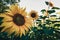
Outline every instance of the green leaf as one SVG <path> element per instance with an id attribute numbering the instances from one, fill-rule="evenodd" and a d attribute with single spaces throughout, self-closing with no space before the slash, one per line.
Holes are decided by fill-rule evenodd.
<path id="1" fill-rule="evenodd" d="M 60 24 L 56 24 L 53 26 L 55 26 L 59 27 L 60 25 Z"/>
<path id="2" fill-rule="evenodd" d="M 18 0 L 19 2 L 21 1 L 19 0 Z"/>
<path id="3" fill-rule="evenodd" d="M 46 20 L 46 24 L 50 24 L 50 20 Z"/>
<path id="4" fill-rule="evenodd" d="M 8 8 L 7 4 L 6 4 L 2 2 L 1 4 L 0 2 L 0 13 L 2 13 L 6 11 L 7 8 L 8 10 Z"/>
<path id="5" fill-rule="evenodd" d="M 10 4 L 14 4 L 15 3 L 20 2 L 20 0 L 3 0 L 6 2 Z"/>
<path id="6" fill-rule="evenodd" d="M 60 8 L 56 7 L 52 7 L 52 9 L 60 9 Z"/>
<path id="7" fill-rule="evenodd" d="M 10 3 L 10 0 L 4 0 L 5 2 Z"/>
<path id="8" fill-rule="evenodd" d="M 45 12 L 47 10 L 43 9 L 42 8 L 41 12 Z"/>
<path id="9" fill-rule="evenodd" d="M 41 19 L 43 19 L 47 18 L 47 16 L 40 16 Z"/>
<path id="10" fill-rule="evenodd" d="M 20 0 L 11 0 L 12 4 L 15 3 L 20 2 Z"/>
<path id="11" fill-rule="evenodd" d="M 0 3 L 2 3 L 2 0 L 0 0 Z"/>
<path id="12" fill-rule="evenodd" d="M 48 4 L 50 3 L 46 1 L 45 2 L 47 6 Z"/>
<path id="13" fill-rule="evenodd" d="M 56 17 L 58 15 L 52 15 L 49 17 Z"/>
<path id="14" fill-rule="evenodd" d="M 43 17 L 44 16 L 40 16 L 41 20 Z"/>
<path id="15" fill-rule="evenodd" d="M 49 15 L 50 14 L 55 12 L 55 10 L 48 10 Z"/>
<path id="16" fill-rule="evenodd" d="M 42 21 L 40 20 L 35 20 L 38 21 Z"/>
<path id="17" fill-rule="evenodd" d="M 0 21 L 2 21 L 3 17 L 0 17 Z"/>
<path id="18" fill-rule="evenodd" d="M 4 17 L 0 17 L 0 25 L 1 25 L 3 18 Z"/>

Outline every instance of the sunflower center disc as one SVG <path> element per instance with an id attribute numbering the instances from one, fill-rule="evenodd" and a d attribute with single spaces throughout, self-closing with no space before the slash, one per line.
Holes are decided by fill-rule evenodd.
<path id="1" fill-rule="evenodd" d="M 13 17 L 13 21 L 16 25 L 20 26 L 24 25 L 25 21 L 24 16 L 23 16 L 20 14 L 15 14 Z"/>
<path id="2" fill-rule="evenodd" d="M 37 14 L 33 13 L 32 12 L 31 17 L 35 18 L 33 17 L 36 17 L 36 15 Z"/>

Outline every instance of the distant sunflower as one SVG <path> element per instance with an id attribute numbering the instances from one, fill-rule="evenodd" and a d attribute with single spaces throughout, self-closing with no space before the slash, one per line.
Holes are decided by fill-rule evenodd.
<path id="1" fill-rule="evenodd" d="M 18 36 L 18 35 L 22 36 L 24 33 L 24 36 L 26 32 L 28 32 L 32 24 L 32 23 L 31 19 L 27 18 L 26 16 L 27 12 L 26 14 L 25 9 L 21 8 L 17 5 L 15 4 L 16 5 L 12 5 L 8 8 L 10 8 L 10 10 L 7 10 L 7 12 L 3 14 L 0 14 L 0 17 L 4 17 L 5 18 L 1 21 L 3 22 L 0 26 L 3 27 L 4 27 L 1 31 L 1 32 L 5 32 L 3 31 L 8 32 L 8 35 L 10 35 L 14 32 L 16 33 L 14 35 Z"/>
<path id="2" fill-rule="evenodd" d="M 49 6 L 54 7 L 53 3 L 51 2 L 49 2 Z"/>
<path id="3" fill-rule="evenodd" d="M 36 11 L 32 10 L 29 14 L 30 18 L 34 20 L 36 20 L 38 17 L 38 15 Z"/>

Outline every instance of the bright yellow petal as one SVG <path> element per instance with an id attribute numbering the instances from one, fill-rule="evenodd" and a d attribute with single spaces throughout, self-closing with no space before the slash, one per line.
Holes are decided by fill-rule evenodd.
<path id="1" fill-rule="evenodd" d="M 25 30 L 23 26 L 21 28 L 22 33 L 25 35 Z"/>
<path id="2" fill-rule="evenodd" d="M 33 21 L 31 20 L 33 19 L 27 18 L 25 20 L 27 24 L 28 24 L 32 25 Z M 28 20 L 30 21 L 27 21 Z"/>
<path id="3" fill-rule="evenodd" d="M 5 18 L 1 21 L 6 22 L 12 22 L 13 20 L 13 19 L 8 17 L 6 18 Z"/>
<path id="4" fill-rule="evenodd" d="M 15 34 L 14 35 L 18 36 L 19 34 L 19 26 L 16 26 L 14 23 Z"/>
<path id="5" fill-rule="evenodd" d="M 12 22 L 4 22 L 0 25 L 3 27 L 12 26 L 13 25 Z"/>
<path id="6" fill-rule="evenodd" d="M 22 9 L 24 8 L 20 8 L 19 7 L 18 12 L 20 12 L 24 13 L 26 9 L 27 8 Z"/>
<path id="7" fill-rule="evenodd" d="M 6 27 L 5 27 L 0 31 L 3 32 L 7 29 L 11 27 L 12 26 L 8 26 Z"/>
<path id="8" fill-rule="evenodd" d="M 12 26 L 12 28 L 8 29 L 7 33 L 8 31 L 8 35 L 11 35 L 14 31 L 15 33 L 15 29 L 14 28 L 16 27 Z"/>
<path id="9" fill-rule="evenodd" d="M 16 28 L 15 31 L 15 35 L 18 36 L 19 34 L 19 28 Z"/>
<path id="10" fill-rule="evenodd" d="M 24 25 L 29 29 L 31 29 L 31 25 L 27 23 L 27 24 Z"/>
<path id="11" fill-rule="evenodd" d="M 10 8 L 10 9 L 14 15 L 15 14 L 18 12 L 18 5 L 11 5 Z"/>
<path id="12" fill-rule="evenodd" d="M 20 34 L 20 38 L 22 36 L 22 32 L 21 27 L 19 28 Z"/>
<path id="13" fill-rule="evenodd" d="M 7 11 L 6 14 L 8 14 L 12 16 L 14 15 L 12 11 L 8 9 L 9 10 L 5 10 Z"/>
<path id="14" fill-rule="evenodd" d="M 32 20 L 28 18 L 27 20 L 26 18 L 26 24 L 25 22 L 26 29 L 31 29 L 32 25 Z M 30 21 L 27 21 L 28 20 Z"/>
<path id="15" fill-rule="evenodd" d="M 28 33 L 29 29 L 26 27 L 28 26 L 23 26 L 23 27 Z"/>
<path id="16" fill-rule="evenodd" d="M 27 16 L 27 12 L 23 11 L 24 10 L 19 10 L 19 12 L 18 13 L 24 16 Z"/>
<path id="17" fill-rule="evenodd" d="M 0 14 L 0 17 L 7 17 L 8 18 L 9 17 L 10 19 L 10 16 L 8 16 L 5 14 Z"/>

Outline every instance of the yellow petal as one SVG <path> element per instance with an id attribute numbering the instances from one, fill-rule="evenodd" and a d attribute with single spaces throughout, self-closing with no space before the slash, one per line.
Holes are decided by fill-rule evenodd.
<path id="1" fill-rule="evenodd" d="M 25 35 L 25 31 L 24 26 L 22 26 L 22 30 L 21 28 L 23 34 Z"/>
<path id="2" fill-rule="evenodd" d="M 20 34 L 20 38 L 22 36 L 22 32 L 21 27 L 19 28 Z"/>
<path id="3" fill-rule="evenodd" d="M 14 25 L 15 29 L 14 27 L 15 31 L 15 35 L 18 36 L 19 34 L 19 27 Z"/>
<path id="4" fill-rule="evenodd" d="M 5 14 L 0 14 L 0 17 L 10 17 Z"/>
<path id="5" fill-rule="evenodd" d="M 1 21 L 6 22 L 12 22 L 13 19 L 8 17 L 6 18 L 5 18 Z"/>
<path id="6" fill-rule="evenodd" d="M 23 27 L 28 33 L 29 29 L 26 27 L 28 26 L 23 26 Z"/>
<path id="7" fill-rule="evenodd" d="M 14 26 L 13 26 L 9 29 L 8 29 L 7 33 L 8 31 L 8 35 L 10 35 L 14 32 L 15 32 Z"/>
<path id="8" fill-rule="evenodd" d="M 27 12 L 24 11 L 24 12 L 21 10 L 20 9 L 18 13 L 24 16 L 27 16 Z"/>
<path id="9" fill-rule="evenodd" d="M 8 26 L 6 27 L 5 27 L 0 31 L 3 32 L 7 29 L 11 27 L 12 26 Z"/>
<path id="10" fill-rule="evenodd" d="M 16 5 L 12 5 L 11 4 L 10 9 L 14 15 L 15 14 L 16 14 L 18 10 L 18 6 Z"/>
<path id="11" fill-rule="evenodd" d="M 12 26 L 13 25 L 12 22 L 4 22 L 0 25 L 3 27 Z"/>
<path id="12" fill-rule="evenodd" d="M 14 15 L 12 11 L 10 10 L 5 10 L 7 11 L 6 14 L 8 14 L 12 16 Z"/>

